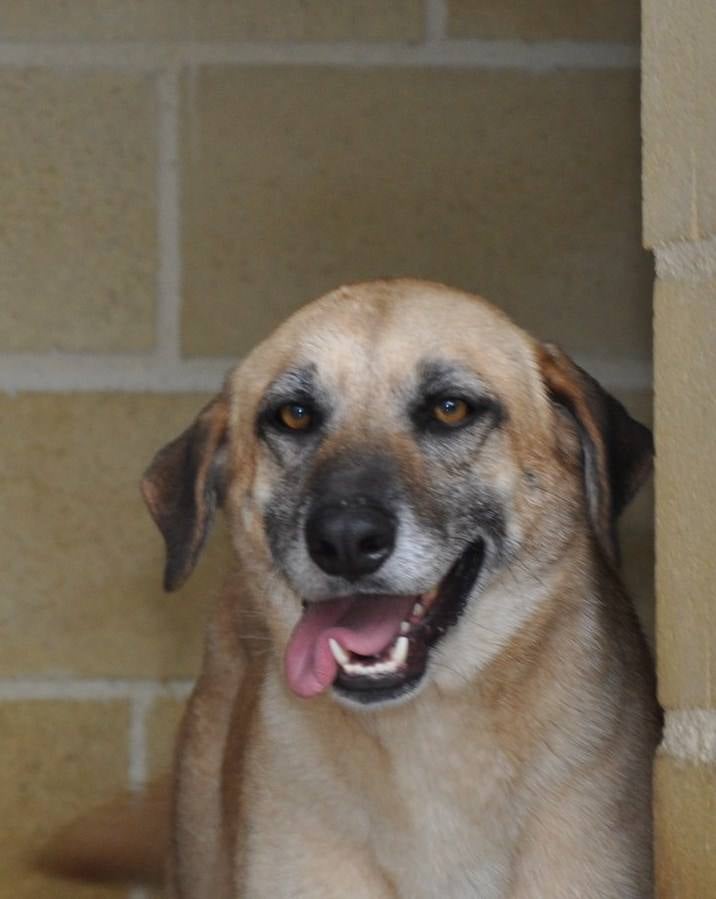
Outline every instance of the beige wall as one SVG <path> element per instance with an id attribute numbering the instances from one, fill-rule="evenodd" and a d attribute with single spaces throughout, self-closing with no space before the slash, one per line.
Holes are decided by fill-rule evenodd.
<path id="1" fill-rule="evenodd" d="M 60 821 L 122 783 L 139 784 L 167 759 L 174 721 L 197 664 L 203 618 L 227 555 L 225 535 L 219 532 L 191 585 L 170 598 L 159 590 L 162 548 L 139 500 L 136 483 L 154 449 L 184 426 L 234 359 L 299 303 L 346 280 L 402 273 L 430 277 L 484 292 L 536 333 L 560 341 L 646 420 L 650 420 L 651 269 L 649 256 L 640 248 L 638 6 L 633 0 L 552 0 L 534 14 L 523 1 L 401 0 L 390 1 L 150 0 L 134 5 L 114 0 L 0 0 L 0 210 L 0 476 L 3 495 L 0 678 L 4 763 L 0 783 L 0 897 L 103 896 L 101 889 L 52 886 L 22 871 L 24 854 Z M 648 615 L 652 576 L 650 498 L 646 494 L 631 514 L 625 537 L 628 574 Z"/>
<path id="2" fill-rule="evenodd" d="M 658 899 L 701 899 L 716 895 L 716 496 L 714 441 L 716 433 L 716 186 L 716 7 L 711 0 L 647 0 L 644 7 L 644 214 L 646 243 L 655 250 L 658 277 L 655 296 L 655 372 L 657 460 L 657 650 L 660 699 L 666 710 L 665 734 L 656 769 Z"/>

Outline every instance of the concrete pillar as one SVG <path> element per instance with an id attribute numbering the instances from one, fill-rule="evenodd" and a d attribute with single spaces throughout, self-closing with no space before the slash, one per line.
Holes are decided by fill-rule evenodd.
<path id="1" fill-rule="evenodd" d="M 657 277 L 655 296 L 655 378 L 657 585 L 657 661 L 660 699 L 666 711 L 665 735 L 654 770 L 658 899 L 705 899 L 716 896 L 716 186 L 716 3 L 712 0 L 644 0 L 643 21 L 644 236 L 646 245 L 655 251 Z"/>

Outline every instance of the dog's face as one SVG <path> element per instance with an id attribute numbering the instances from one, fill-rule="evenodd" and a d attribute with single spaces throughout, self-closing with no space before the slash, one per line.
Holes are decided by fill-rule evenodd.
<path id="1" fill-rule="evenodd" d="M 501 648 L 545 596 L 556 564 L 576 541 L 595 539 L 606 557 L 614 553 L 612 521 L 648 468 L 650 436 L 559 352 L 541 347 L 484 301 L 435 285 L 395 280 L 345 288 L 305 308 L 287 322 L 231 375 L 224 391 L 185 434 L 159 454 L 145 480 L 145 496 L 168 542 L 168 586 L 183 581 L 197 556 L 217 499 L 226 507 L 237 550 L 261 586 L 266 617 L 283 651 L 289 688 L 306 698 L 330 689 L 346 703 L 374 704 L 407 697 L 432 678 L 445 689 L 461 685 Z M 612 459 L 616 435 L 622 458 Z"/>

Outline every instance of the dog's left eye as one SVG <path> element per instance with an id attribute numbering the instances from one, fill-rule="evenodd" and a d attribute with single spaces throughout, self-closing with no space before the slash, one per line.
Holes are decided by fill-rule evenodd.
<path id="1" fill-rule="evenodd" d="M 433 405 L 431 412 L 433 419 L 443 425 L 451 427 L 462 424 L 470 418 L 473 410 L 469 404 L 461 398 L 447 397 L 440 400 Z"/>
<path id="2" fill-rule="evenodd" d="M 280 425 L 287 429 L 294 431 L 307 431 L 313 426 L 315 417 L 311 407 L 306 404 L 300 403 L 286 403 L 277 410 L 276 419 Z"/>

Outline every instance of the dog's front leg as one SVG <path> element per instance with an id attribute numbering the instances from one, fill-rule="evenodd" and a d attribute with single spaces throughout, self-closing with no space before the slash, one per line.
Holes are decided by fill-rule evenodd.
<path id="1" fill-rule="evenodd" d="M 268 839 L 263 839 L 262 846 L 253 841 L 249 842 L 245 886 L 236 896 L 245 899 L 335 899 L 342 896 L 349 896 L 353 899 L 396 899 L 398 894 L 378 868 L 370 854 L 358 847 L 342 844 L 326 831 L 303 827 L 300 819 L 295 818 L 284 826 L 274 821 L 258 828 L 265 836 L 270 828 L 274 828 Z"/>
<path id="2" fill-rule="evenodd" d="M 238 712 L 252 704 L 252 696 L 243 696 L 252 686 L 245 651 L 238 637 L 236 617 L 237 596 L 228 589 L 220 599 L 209 627 L 202 670 L 186 710 L 179 733 L 175 757 L 173 813 L 168 879 L 172 899 L 234 899 L 234 873 L 227 849 L 227 830 L 233 822 L 226 820 L 230 812 L 226 797 L 239 797 L 241 772 L 236 758 L 227 758 L 234 743 L 244 737 L 237 731 L 245 725 Z"/>

